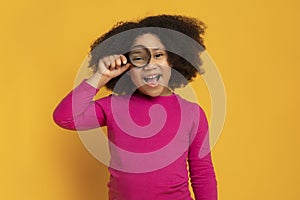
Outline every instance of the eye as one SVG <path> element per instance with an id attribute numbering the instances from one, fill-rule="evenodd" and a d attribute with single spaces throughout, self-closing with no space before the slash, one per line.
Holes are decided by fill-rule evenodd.
<path id="1" fill-rule="evenodd" d="M 157 53 L 153 56 L 156 58 L 161 58 L 165 56 L 165 54 L 163 53 Z"/>
<path id="2" fill-rule="evenodd" d="M 144 58 L 142 57 L 136 57 L 132 58 L 133 61 L 137 61 L 144 60 Z"/>

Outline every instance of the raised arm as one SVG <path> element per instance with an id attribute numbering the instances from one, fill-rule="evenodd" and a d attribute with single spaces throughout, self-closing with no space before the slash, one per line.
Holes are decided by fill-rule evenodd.
<path id="1" fill-rule="evenodd" d="M 105 114 L 101 101 L 93 101 L 93 98 L 99 90 L 101 88 L 110 80 L 115 77 L 123 73 L 129 68 L 130 64 L 126 64 L 127 61 L 125 56 L 121 55 L 112 55 L 99 60 L 97 72 L 87 80 L 82 81 L 80 85 L 73 90 L 60 102 L 56 108 L 53 113 L 53 118 L 56 123 L 61 127 L 72 130 L 84 130 L 91 129 L 106 125 L 106 121 Z M 125 64 L 122 67 L 122 63 Z"/>
<path id="2" fill-rule="evenodd" d="M 213 165 L 211 157 L 208 130 L 209 130 L 206 116 L 203 110 L 199 107 L 198 111 L 200 112 L 198 125 L 198 129 L 194 131 L 194 139 L 191 144 L 189 150 L 188 159 L 191 183 L 196 200 L 218 200 L 217 189 L 217 183 Z"/>

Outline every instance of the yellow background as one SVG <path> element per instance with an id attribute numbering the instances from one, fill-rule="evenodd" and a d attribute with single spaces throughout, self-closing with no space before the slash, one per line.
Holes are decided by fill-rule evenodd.
<path id="1" fill-rule="evenodd" d="M 219 68 L 225 85 L 227 97 L 227 114 L 224 128 L 221 136 L 213 150 L 213 155 L 219 190 L 219 200 L 249 200 L 258 199 L 265 200 L 300 199 L 299 187 L 300 183 L 299 148 L 300 131 L 299 124 L 300 100 L 299 95 L 300 53 L 299 0 L 261 0 L 242 1 L 236 0 L 220 1 L 158 0 L 98 1 L 78 1 L 58 0 L 46 1 L 30 0 L 1 2 L 0 15 L 1 34 L 0 40 L 1 50 L 1 132 L 0 199 L 11 200 L 33 200 L 37 199 L 80 200 L 107 199 L 106 185 L 108 174 L 105 166 L 92 157 L 83 146 L 75 133 L 61 129 L 54 124 L 51 116 L 53 110 L 62 97 L 72 88 L 76 74 L 81 63 L 87 54 L 91 42 L 120 20 L 129 20 L 158 13 L 182 14 L 201 18 L 208 26 L 206 37 L 207 50 Z M 209 97 L 201 97 L 200 91 L 199 100 L 210 115 Z M 193 85 L 203 90 L 203 94 L 207 93 L 200 79 Z"/>

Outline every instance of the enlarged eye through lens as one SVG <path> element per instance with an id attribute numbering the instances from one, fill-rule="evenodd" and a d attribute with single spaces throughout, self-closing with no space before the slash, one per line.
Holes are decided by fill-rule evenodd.
<path id="1" fill-rule="evenodd" d="M 125 55 L 130 63 L 135 67 L 141 68 L 144 67 L 149 64 L 151 57 L 151 53 L 148 48 L 145 47 L 141 45 L 134 47 L 131 51 L 126 54 Z"/>

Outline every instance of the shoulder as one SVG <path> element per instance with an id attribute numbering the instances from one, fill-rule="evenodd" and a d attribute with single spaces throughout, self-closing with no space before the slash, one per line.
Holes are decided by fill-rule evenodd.
<path id="1" fill-rule="evenodd" d="M 186 99 L 182 97 L 178 94 L 176 94 L 177 97 L 181 105 L 185 107 L 184 108 L 189 110 L 193 113 L 194 112 L 198 112 L 199 114 L 202 113 L 200 114 L 205 114 L 205 112 L 201 105 L 199 105 L 199 104 L 192 101 Z"/>
<path id="2" fill-rule="evenodd" d="M 111 95 L 112 97 L 111 93 L 110 95 L 103 97 L 100 98 L 95 101 L 95 102 L 100 103 L 106 103 L 111 101 Z"/>
<path id="3" fill-rule="evenodd" d="M 110 94 L 110 95 L 100 98 L 96 100 L 95 99 L 95 103 L 103 107 L 106 107 L 108 110 L 112 105 L 116 105 L 117 102 L 117 105 L 122 105 L 127 102 L 130 98 L 130 96 L 126 95 L 120 95 Z"/>
<path id="4" fill-rule="evenodd" d="M 202 107 L 202 106 L 197 103 L 193 102 L 181 97 L 180 95 L 177 95 L 178 98 L 181 103 L 182 109 L 181 110 L 187 114 L 185 116 L 189 115 L 188 116 L 188 117 L 191 121 L 192 122 L 194 127 L 196 130 L 202 127 L 203 128 L 207 128 L 208 124 L 207 116 L 205 111 Z"/>

